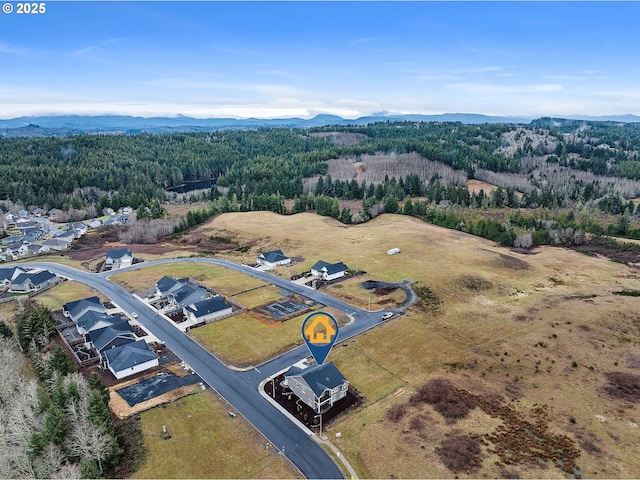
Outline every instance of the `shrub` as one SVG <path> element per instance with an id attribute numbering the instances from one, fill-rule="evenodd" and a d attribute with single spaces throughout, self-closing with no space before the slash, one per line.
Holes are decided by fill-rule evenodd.
<path id="1" fill-rule="evenodd" d="M 406 413 L 406 404 L 397 404 L 399 405 L 394 405 L 387 410 L 386 414 L 386 418 L 391 421 L 398 422 Z"/>
<path id="2" fill-rule="evenodd" d="M 457 434 L 453 434 L 445 439 L 437 450 L 437 453 L 444 464 L 453 472 L 461 472 L 459 471 L 471 472 L 477 469 L 480 465 L 480 456 L 481 450 L 479 441 L 475 438 L 469 436 Z"/>
<path id="3" fill-rule="evenodd" d="M 440 379 L 433 379 L 421 387 L 415 395 L 410 400 L 412 404 L 423 403 L 428 403 L 447 420 L 448 423 L 453 423 L 458 419 L 466 417 L 469 411 L 476 406 L 475 400 L 470 396 L 458 391 L 448 380 Z"/>

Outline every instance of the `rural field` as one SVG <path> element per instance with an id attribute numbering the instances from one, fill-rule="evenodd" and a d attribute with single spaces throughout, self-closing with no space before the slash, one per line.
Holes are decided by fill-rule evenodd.
<path id="1" fill-rule="evenodd" d="M 206 390 L 183 398 L 171 403 L 140 413 L 141 425 L 148 453 L 146 464 L 134 474 L 136 478 L 302 478 L 299 472 L 263 437 L 253 427 L 240 417 L 231 418 L 228 414 L 229 406 L 213 392 Z M 164 425 L 170 438 L 165 439 L 162 435 Z"/>
<path id="2" fill-rule="evenodd" d="M 406 216 L 384 215 L 364 225 L 350 226 L 308 213 L 282 217 L 268 212 L 222 214 L 193 232 L 202 235 L 223 235 L 255 246 L 243 259 L 250 262 L 258 251 L 282 248 L 287 255 L 303 259 L 288 268 L 293 273 L 303 272 L 319 259 L 331 262 L 344 261 L 350 268 L 368 272 L 343 284 L 342 290 L 366 300 L 369 291 L 358 292 L 357 283 L 366 279 L 392 281 L 411 280 L 421 300 L 405 314 L 334 349 L 330 358 L 365 399 L 361 406 L 328 425 L 327 432 L 362 477 L 380 478 L 521 477 L 552 478 L 567 477 L 637 477 L 640 470 L 640 413 L 640 358 L 638 298 L 627 293 L 640 291 L 639 273 L 635 267 L 561 248 L 543 247 L 521 254 L 464 233 L 443 229 Z M 443 398 L 460 409 L 453 412 L 443 409 Z M 387 249 L 400 248 L 400 255 L 387 256 Z"/>

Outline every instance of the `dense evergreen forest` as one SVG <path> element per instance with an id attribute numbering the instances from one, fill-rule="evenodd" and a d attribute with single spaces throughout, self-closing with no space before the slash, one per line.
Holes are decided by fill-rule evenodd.
<path id="1" fill-rule="evenodd" d="M 633 198 L 640 196 L 640 125 L 541 118 L 528 125 L 394 122 L 376 123 L 364 126 L 331 126 L 308 129 L 274 129 L 155 135 L 84 135 L 61 138 L 17 138 L 0 140 L 0 210 L 16 205 L 63 209 L 153 207 L 176 196 L 170 190 L 191 181 L 212 180 L 213 186 L 196 198 L 215 201 L 207 215 L 222 210 L 267 210 L 286 213 L 285 200 L 294 200 L 290 213 L 312 209 L 347 223 L 363 222 L 382 212 L 398 212 L 433 219 L 441 213 L 428 214 L 430 208 L 453 206 L 469 208 L 544 208 L 553 210 L 589 206 L 613 215 L 625 216 L 619 231 L 636 215 Z M 468 180 L 483 180 L 499 187 L 490 191 L 470 191 Z M 360 200 L 358 211 L 338 207 L 340 200 Z M 463 215 L 454 222 L 456 228 L 470 228 Z M 184 220 L 179 229 L 193 225 L 198 214 Z"/>

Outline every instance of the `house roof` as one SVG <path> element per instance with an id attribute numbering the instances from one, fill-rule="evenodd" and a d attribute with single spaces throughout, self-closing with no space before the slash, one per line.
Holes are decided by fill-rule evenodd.
<path id="1" fill-rule="evenodd" d="M 121 371 L 158 358 L 155 352 L 148 345 L 144 340 L 140 340 L 107 350 L 103 353 L 108 358 L 110 368 L 114 371 Z"/>
<path id="2" fill-rule="evenodd" d="M 41 243 L 44 245 L 49 246 L 59 247 L 62 246 L 67 247 L 70 243 L 68 239 L 64 238 L 50 238 L 52 239 L 47 239 Z"/>
<path id="3" fill-rule="evenodd" d="M 136 338 L 133 329 L 127 321 L 122 320 L 112 325 L 99 329 L 93 330 L 88 333 L 89 338 L 92 342 L 95 348 L 99 351 L 103 350 L 108 344 L 118 337 L 130 340 L 127 343 L 135 341 Z"/>
<path id="4" fill-rule="evenodd" d="M 277 249 L 279 250 L 275 250 L 268 252 L 264 252 L 260 254 L 259 258 L 263 259 L 270 263 L 275 263 L 290 258 L 283 254 L 282 249 Z"/>
<path id="5" fill-rule="evenodd" d="M 227 309 L 231 307 L 231 305 L 225 302 L 224 298 L 218 294 L 218 296 L 207 299 L 185 306 L 185 309 L 190 312 L 197 318 L 203 317 L 209 314 Z"/>
<path id="6" fill-rule="evenodd" d="M 42 271 L 37 273 L 21 273 L 13 280 L 12 284 L 19 285 L 23 284 L 27 281 L 30 280 L 35 286 L 40 285 L 52 279 L 56 278 L 56 275 L 51 272 L 47 270 Z"/>
<path id="7" fill-rule="evenodd" d="M 182 285 L 179 289 L 175 290 L 172 294 L 175 300 L 178 304 L 182 304 L 187 303 L 187 301 L 190 297 L 194 296 L 198 297 L 193 300 L 201 300 L 204 296 L 209 295 L 209 292 L 203 288 L 190 285 Z"/>
<path id="8" fill-rule="evenodd" d="M 120 318 L 108 314 L 105 312 L 98 312 L 94 310 L 89 310 L 79 317 L 76 321 L 77 325 L 87 331 L 95 330 L 108 327 L 118 323 Z"/>
<path id="9" fill-rule="evenodd" d="M 63 309 L 66 309 L 72 317 L 73 317 L 79 314 L 86 308 L 90 306 L 98 307 L 104 311 L 106 311 L 103 305 L 97 296 L 95 296 L 75 301 L 69 302 L 63 305 Z"/>
<path id="10" fill-rule="evenodd" d="M 328 362 L 320 365 L 317 364 L 303 369 L 293 366 L 285 373 L 285 377 L 301 377 L 313 391 L 316 396 L 320 397 L 324 391 L 333 389 L 345 383 L 346 379 L 332 362 Z"/>
<path id="11" fill-rule="evenodd" d="M 178 280 L 172 277 L 167 276 L 163 276 L 156 284 L 156 286 L 161 293 L 169 292 L 177 283 L 183 284 L 185 279 Z"/>
<path id="12" fill-rule="evenodd" d="M 21 273 L 25 273 L 25 270 L 19 267 L 3 267 L 5 268 L 0 268 L 0 281 L 9 281 L 13 279 L 13 278 Z"/>
<path id="13" fill-rule="evenodd" d="M 321 270 L 326 269 L 326 273 L 329 275 L 348 270 L 348 267 L 342 262 L 340 262 L 333 264 L 320 260 L 313 265 L 312 270 L 323 271 Z"/>
<path id="14" fill-rule="evenodd" d="M 128 256 L 132 257 L 133 255 L 130 249 L 128 248 L 120 248 L 122 249 L 117 249 L 107 250 L 106 254 L 106 258 L 109 259 L 115 260 L 116 259 L 120 259 L 126 256 Z"/>

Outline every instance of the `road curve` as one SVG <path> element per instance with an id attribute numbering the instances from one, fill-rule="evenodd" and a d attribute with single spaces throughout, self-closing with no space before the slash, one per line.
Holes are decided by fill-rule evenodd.
<path id="1" fill-rule="evenodd" d="M 137 298 L 123 288 L 109 280 L 110 275 L 161 264 L 190 262 L 215 264 L 247 274 L 312 299 L 317 302 L 337 309 L 353 317 L 355 321 L 339 330 L 338 343 L 382 323 L 381 312 L 368 312 L 317 291 L 309 289 L 265 272 L 261 272 L 246 266 L 223 260 L 207 258 L 178 258 L 139 263 L 115 272 L 89 273 L 66 265 L 46 262 L 29 262 L 23 266 L 47 269 L 57 274 L 87 285 L 101 292 L 126 311 L 138 313 L 138 321 L 148 330 L 184 361 L 256 428 L 297 467 L 306 478 L 343 478 L 343 474 L 328 454 L 308 435 L 260 395 L 258 390 L 260 382 L 310 355 L 305 345 L 298 347 L 251 370 L 239 371 L 231 369 L 189 337 L 159 317 Z"/>

